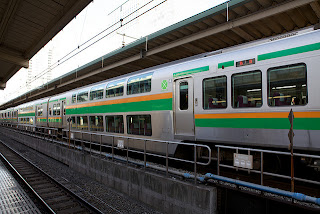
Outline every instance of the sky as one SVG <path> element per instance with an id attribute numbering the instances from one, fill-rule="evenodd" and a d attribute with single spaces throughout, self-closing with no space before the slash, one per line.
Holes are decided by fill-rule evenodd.
<path id="1" fill-rule="evenodd" d="M 28 69 L 22 68 L 8 81 L 5 89 L 0 92 L 0 104 L 5 103 L 24 93 L 35 88 L 43 87 L 48 80 L 56 78 L 106 54 L 122 47 L 123 43 L 126 45 L 134 41 L 192 16 L 222 3 L 227 0 L 120 0 L 116 1 L 112 0 L 94 0 L 80 13 L 61 31 L 31 59 L 29 68 L 33 69 L 32 70 L 31 82 L 27 88 L 28 76 Z M 48 75 L 48 54 L 50 50 L 52 52 L 51 67 L 50 65 L 51 75 Z M 121 28 L 119 20 L 123 18 L 122 26 Z"/>

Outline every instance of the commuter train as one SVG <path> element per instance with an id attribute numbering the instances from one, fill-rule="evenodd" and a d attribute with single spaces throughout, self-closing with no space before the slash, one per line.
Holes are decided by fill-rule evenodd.
<path id="1" fill-rule="evenodd" d="M 287 148 L 289 144 L 288 133 L 290 126 L 288 115 L 292 108 L 294 115 L 293 125 L 294 131 L 294 148 L 303 151 L 320 151 L 320 30 L 309 28 L 298 31 L 260 40 L 210 53 L 203 54 L 163 65 L 110 79 L 63 93 L 58 95 L 26 103 L 0 112 L 0 119 L 2 123 L 18 124 L 22 126 L 38 128 L 43 127 L 53 127 L 61 130 L 69 127 L 67 119 L 71 118 L 71 129 L 80 131 L 73 138 L 80 138 L 80 133 L 101 133 L 140 138 L 170 141 L 191 141 L 209 145 L 220 144 L 272 148 L 276 149 Z M 148 150 L 158 153 L 165 153 L 165 148 L 158 145 L 149 146 Z M 143 148 L 142 140 L 137 140 L 129 146 Z M 172 146 L 169 151 L 172 156 L 176 152 L 176 147 Z"/>

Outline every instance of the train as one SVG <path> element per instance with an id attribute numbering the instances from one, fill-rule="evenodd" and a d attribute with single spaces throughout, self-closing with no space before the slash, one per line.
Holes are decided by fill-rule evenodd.
<path id="1" fill-rule="evenodd" d="M 209 145 L 217 144 L 264 148 L 281 149 L 288 148 L 289 143 L 288 134 L 290 127 L 288 116 L 291 108 L 294 114 L 293 126 L 294 130 L 294 149 L 306 152 L 320 152 L 320 83 L 320 31 L 313 27 L 308 28 L 251 42 L 220 50 L 191 57 L 124 75 L 82 87 L 57 95 L 29 102 L 0 112 L 0 123 L 5 124 L 10 124 L 34 128 L 49 127 L 67 131 L 70 122 L 71 129 L 78 131 L 73 138 L 80 138 L 81 132 L 111 134 L 119 137 L 116 142 L 121 142 L 120 137 L 134 137 L 138 139 L 130 145 L 142 149 L 143 144 L 140 139 L 150 140 L 194 142 Z M 164 146 L 155 145 L 147 148 L 156 153 L 165 153 Z M 170 155 L 174 155 L 179 146 L 170 146 L 169 151 Z"/>

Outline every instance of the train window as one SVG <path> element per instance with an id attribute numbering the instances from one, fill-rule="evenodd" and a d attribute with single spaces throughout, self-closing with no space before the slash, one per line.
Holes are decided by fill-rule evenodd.
<path id="1" fill-rule="evenodd" d="M 89 100 L 88 91 L 82 91 L 84 92 L 79 92 L 77 95 L 77 102 L 79 103 L 80 102 L 84 102 Z"/>
<path id="2" fill-rule="evenodd" d="M 71 127 L 72 129 L 76 129 L 77 127 L 76 120 L 75 116 L 72 116 L 71 119 Z"/>
<path id="3" fill-rule="evenodd" d="M 30 124 L 33 125 L 33 118 L 30 118 Z"/>
<path id="4" fill-rule="evenodd" d="M 60 103 L 56 104 L 56 114 L 54 115 L 60 115 L 61 113 L 60 108 L 61 110 L 60 105 Z"/>
<path id="5" fill-rule="evenodd" d="M 60 115 L 60 104 L 55 104 L 53 106 L 53 115 Z M 59 107 L 57 106 L 59 105 Z"/>
<path id="6" fill-rule="evenodd" d="M 103 122 L 103 116 L 91 116 L 89 117 L 90 125 L 90 131 L 102 131 L 100 132 L 104 131 Z"/>
<path id="7" fill-rule="evenodd" d="M 129 78 L 127 85 L 127 93 L 128 95 L 133 94 L 149 92 L 151 91 L 151 77 L 152 79 L 153 72 L 145 74 L 137 76 L 136 76 Z"/>
<path id="8" fill-rule="evenodd" d="M 88 101 L 88 91 L 81 91 L 83 92 L 79 92 L 77 96 L 77 102 L 83 102 Z"/>
<path id="9" fill-rule="evenodd" d="M 188 108 L 188 82 L 180 82 L 179 89 L 180 87 L 180 110 L 187 110 Z"/>
<path id="10" fill-rule="evenodd" d="M 43 116 L 43 108 L 40 106 L 38 106 L 37 109 L 37 116 Z"/>
<path id="11" fill-rule="evenodd" d="M 50 117 L 52 114 L 52 110 L 53 109 L 49 108 L 49 113 Z"/>
<path id="12" fill-rule="evenodd" d="M 118 133 L 124 133 L 124 127 L 123 116 L 121 115 L 116 115 L 114 116 L 107 116 L 105 117 L 106 121 L 106 130 L 107 132 Z"/>
<path id="13" fill-rule="evenodd" d="M 72 97 L 72 103 L 76 103 L 76 94 L 73 94 Z"/>
<path id="14" fill-rule="evenodd" d="M 233 108 L 252 107 L 258 107 L 262 106 L 262 78 L 261 71 L 249 71 L 251 72 L 247 72 L 235 74 L 232 75 L 232 104 Z"/>
<path id="15" fill-rule="evenodd" d="M 127 124 L 128 134 L 139 135 L 150 136 L 152 135 L 151 116 L 152 115 L 128 115 L 127 118 Z"/>
<path id="16" fill-rule="evenodd" d="M 307 92 L 307 73 L 305 64 L 297 64 L 293 65 L 290 65 L 273 68 L 268 69 L 268 106 L 278 106 L 299 105 L 306 105 L 308 101 Z"/>
<path id="17" fill-rule="evenodd" d="M 216 77 L 203 80 L 203 109 L 227 108 L 227 77 L 225 76 L 219 76 L 221 77 Z"/>
<path id="18" fill-rule="evenodd" d="M 106 98 L 119 96 L 123 96 L 124 90 L 124 80 L 119 80 L 119 81 L 108 83 L 106 89 Z"/>
<path id="19" fill-rule="evenodd" d="M 88 120 L 87 116 L 80 116 L 78 117 L 77 118 L 77 129 L 86 130 L 88 129 Z"/>
<path id="20" fill-rule="evenodd" d="M 96 86 L 92 88 L 91 87 L 90 94 L 90 100 L 94 100 L 103 99 L 103 94 L 104 86 L 102 85 L 98 85 L 100 86 Z"/>

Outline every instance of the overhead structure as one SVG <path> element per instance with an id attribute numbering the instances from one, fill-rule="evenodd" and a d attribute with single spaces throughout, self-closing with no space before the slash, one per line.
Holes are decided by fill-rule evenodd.
<path id="1" fill-rule="evenodd" d="M 0 89 L 4 89 L 6 87 L 6 83 L 21 67 L 28 68 L 30 59 L 47 43 L 68 23 L 93 0 L 39 0 L 35 1 L 29 0 L 0 0 L 0 16 L 1 20 L 0 25 Z"/>
<path id="2" fill-rule="evenodd" d="M 211 52 L 252 41 L 293 31 L 310 26 L 319 27 L 320 11 L 320 0 L 232 0 L 228 2 L 213 8 L 152 34 L 133 43 L 99 58 L 63 76 L 48 83 L 45 87 L 31 91 L 14 99 L 0 107 L 2 109 L 18 105 L 22 103 L 43 97 L 52 95 L 85 85 L 154 66 L 207 52 Z"/>

